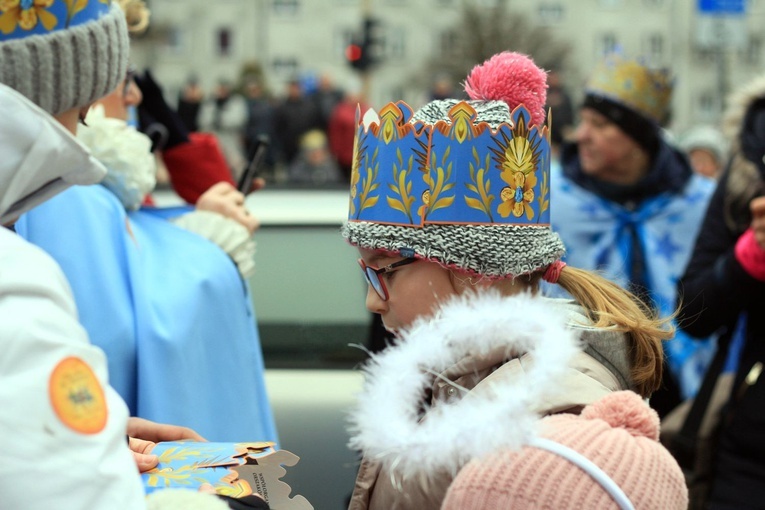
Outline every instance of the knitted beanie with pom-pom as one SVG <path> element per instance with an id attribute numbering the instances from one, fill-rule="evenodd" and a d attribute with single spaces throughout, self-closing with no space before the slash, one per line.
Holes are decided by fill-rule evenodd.
<path id="1" fill-rule="evenodd" d="M 562 414 L 543 418 L 540 436 L 584 457 L 620 488 L 635 510 L 686 510 L 688 503 L 688 494 L 682 471 L 672 456 L 659 442 L 659 417 L 636 393 L 622 391 L 613 393 L 586 407 L 580 415 Z M 441 510 L 540 509 L 617 509 L 631 506 L 620 505 L 593 474 L 560 454 L 528 444 L 520 450 L 498 452 L 481 459 L 475 459 L 462 468 L 450 486 Z"/>

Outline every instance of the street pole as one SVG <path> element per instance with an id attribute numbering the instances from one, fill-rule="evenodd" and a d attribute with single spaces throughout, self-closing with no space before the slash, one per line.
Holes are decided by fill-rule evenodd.
<path id="1" fill-rule="evenodd" d="M 361 93 L 362 99 L 365 103 L 370 104 L 371 92 L 371 72 L 370 67 L 368 67 L 360 73 L 361 87 Z M 362 0 L 361 9 L 361 17 L 363 22 L 371 18 L 372 12 L 371 0 Z"/>
<path id="2" fill-rule="evenodd" d="M 725 103 L 728 93 L 728 75 L 727 51 L 728 43 L 723 16 L 717 16 L 714 21 L 715 25 L 716 64 L 717 78 L 717 93 L 718 99 L 717 103 L 719 118 L 721 118 L 725 107 Z"/>

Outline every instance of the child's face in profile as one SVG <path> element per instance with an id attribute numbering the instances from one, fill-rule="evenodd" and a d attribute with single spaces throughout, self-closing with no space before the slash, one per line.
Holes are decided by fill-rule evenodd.
<path id="1" fill-rule="evenodd" d="M 413 321 L 421 316 L 427 316 L 433 313 L 434 306 L 457 293 L 449 271 L 433 262 L 421 260 L 414 263 L 403 266 L 389 273 L 380 276 L 388 290 L 388 301 L 383 300 L 371 286 L 369 286 L 366 299 L 366 306 L 369 311 L 380 314 L 385 328 L 394 333 L 400 329 L 409 326 Z M 399 261 L 405 257 L 382 253 L 360 248 L 359 252 L 366 265 L 375 268 L 380 268 Z"/>

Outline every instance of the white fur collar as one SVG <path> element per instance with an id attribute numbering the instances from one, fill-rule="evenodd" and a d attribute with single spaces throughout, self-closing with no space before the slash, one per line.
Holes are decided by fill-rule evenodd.
<path id="1" fill-rule="evenodd" d="M 509 297 L 490 291 L 457 298 L 443 305 L 433 317 L 419 320 L 403 333 L 399 343 L 372 357 L 365 367 L 366 382 L 350 418 L 351 448 L 361 450 L 365 456 L 382 462 L 392 471 L 404 478 L 446 470 L 454 473 L 468 460 L 503 447 L 519 448 L 531 437 L 539 417 L 530 411 L 531 403 L 562 390 L 557 382 L 564 372 L 570 359 L 580 350 L 576 335 L 566 324 L 566 310 L 551 306 L 549 301 L 526 294 Z M 465 398 L 451 404 L 440 403 L 426 410 L 425 419 L 421 419 L 422 397 L 431 386 L 435 376 L 469 354 L 480 355 L 501 346 L 505 347 L 510 358 L 524 352 L 531 352 L 536 362 L 527 370 L 525 378 L 514 384 L 491 388 L 482 398 Z"/>

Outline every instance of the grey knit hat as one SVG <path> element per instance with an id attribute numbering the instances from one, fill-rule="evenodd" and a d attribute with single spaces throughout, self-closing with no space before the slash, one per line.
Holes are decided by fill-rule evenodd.
<path id="1" fill-rule="evenodd" d="M 15 89 L 52 115 L 88 105 L 113 91 L 125 77 L 129 50 L 129 42 L 124 13 L 117 4 L 107 0 L 48 0 L 46 1 L 0 2 L 0 82 Z"/>
<path id="2" fill-rule="evenodd" d="M 432 101 L 415 113 L 403 102 L 387 105 L 375 116 L 369 111 L 358 124 L 352 173 L 349 218 L 342 228 L 342 235 L 354 246 L 431 260 L 446 267 L 491 278 L 507 278 L 541 271 L 561 258 L 565 251 L 562 241 L 550 228 L 550 153 L 548 127 L 544 125 L 546 75 L 525 55 L 507 52 L 495 56 L 471 72 L 466 88 L 473 101 L 452 99 Z"/>

